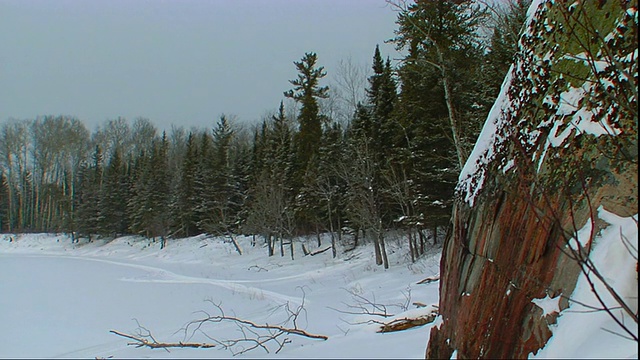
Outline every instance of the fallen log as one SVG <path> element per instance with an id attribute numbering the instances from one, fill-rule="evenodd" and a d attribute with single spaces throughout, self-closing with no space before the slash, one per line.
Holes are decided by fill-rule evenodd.
<path id="1" fill-rule="evenodd" d="M 399 318 L 384 324 L 381 327 L 378 331 L 380 333 L 393 332 L 406 330 L 408 329 L 425 325 L 434 321 L 438 314 L 436 312 L 431 314 L 422 316 L 414 318 Z"/>
<path id="2" fill-rule="evenodd" d="M 393 332 L 405 330 L 412 328 L 421 326 L 433 322 L 439 314 L 437 305 L 423 306 L 425 304 L 419 303 L 418 308 L 416 309 L 410 310 L 398 316 L 394 319 L 384 323 L 381 323 L 381 328 L 377 331 L 380 333 Z"/>
<path id="3" fill-rule="evenodd" d="M 314 251 L 309 253 L 309 255 L 313 256 L 318 254 L 323 253 L 329 250 L 330 248 L 331 250 L 331 246 L 328 247 L 324 249 Z"/>
<path id="4" fill-rule="evenodd" d="M 323 253 L 331 249 L 331 246 L 327 247 L 323 249 L 313 251 L 309 251 L 305 245 L 306 244 L 302 244 L 302 246 L 303 252 L 306 257 L 308 255 L 313 256 L 322 253 Z"/>
<path id="5" fill-rule="evenodd" d="M 439 281 L 440 279 L 440 275 L 438 274 L 439 275 L 430 276 L 416 283 L 417 284 L 428 284 L 432 282 Z"/>

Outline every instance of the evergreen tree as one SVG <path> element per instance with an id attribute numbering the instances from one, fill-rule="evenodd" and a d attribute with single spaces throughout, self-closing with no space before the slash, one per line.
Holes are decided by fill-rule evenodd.
<path id="1" fill-rule="evenodd" d="M 294 224 L 293 220 L 294 210 L 293 206 L 297 191 L 293 180 L 295 155 L 293 151 L 293 132 L 289 120 L 285 114 L 284 106 L 281 101 L 278 114 L 263 122 L 260 132 L 256 132 L 255 137 L 258 141 L 254 144 L 255 153 L 260 153 L 261 164 L 249 191 L 248 210 L 246 225 L 253 233 L 259 233 L 263 235 L 268 246 L 268 251 L 270 256 L 274 255 L 276 242 L 292 235 Z M 281 246 L 282 254 L 284 250 Z"/>
<path id="2" fill-rule="evenodd" d="M 179 183 L 174 192 L 174 202 L 172 208 L 172 216 L 174 223 L 174 234 L 178 236 L 193 236 L 197 234 L 196 216 L 197 200 L 195 180 L 198 162 L 198 155 L 193 132 L 189 133 L 186 146 L 186 151 L 180 173 Z"/>
<path id="3" fill-rule="evenodd" d="M 292 179 L 294 175 L 294 167 L 295 155 L 293 151 L 293 130 L 285 114 L 283 101 L 281 102 L 277 116 L 273 116 L 267 142 L 268 146 L 267 152 L 268 154 L 266 161 L 269 167 L 270 176 L 276 181 L 279 182 L 290 196 L 294 196 L 293 192 L 295 191 Z"/>
<path id="4" fill-rule="evenodd" d="M 9 227 L 9 216 L 8 212 L 9 206 L 8 200 L 9 202 L 9 187 L 8 180 L 4 173 L 3 169 L 0 169 L 0 233 L 7 231 Z"/>
<path id="5" fill-rule="evenodd" d="M 246 222 L 248 215 L 248 195 L 253 176 L 252 169 L 252 148 L 250 143 L 246 140 L 242 141 L 238 140 L 235 145 L 236 147 L 234 159 L 232 162 L 232 178 L 234 179 L 233 194 L 231 201 L 231 208 L 234 214 L 235 220 L 233 227 L 234 233 L 241 233 L 243 224 Z"/>
<path id="6" fill-rule="evenodd" d="M 353 119 L 350 123 L 348 128 L 346 131 L 348 138 L 353 139 L 359 139 L 366 138 L 372 140 L 373 138 L 373 129 L 371 116 L 371 112 L 368 107 L 360 103 L 358 103 L 354 114 Z"/>
<path id="7" fill-rule="evenodd" d="M 398 71 L 401 85 L 401 89 L 395 116 L 402 130 L 401 149 L 394 153 L 396 163 L 404 164 L 386 175 L 397 185 L 403 182 L 411 185 L 403 188 L 403 194 L 413 194 L 415 206 L 410 207 L 413 219 L 409 225 L 420 223 L 434 228 L 446 225 L 450 215 L 454 188 L 458 173 L 474 143 L 488 110 L 479 94 L 483 86 L 481 78 L 482 71 L 483 49 L 478 37 L 477 28 L 486 13 L 473 1 L 438 0 L 434 1 L 419 1 L 400 12 L 397 22 L 399 27 L 394 40 L 398 48 L 407 50 L 407 55 Z M 397 210 L 406 213 L 408 206 L 400 206 Z M 396 185 L 395 197 L 401 196 Z"/>
<path id="8" fill-rule="evenodd" d="M 100 233 L 100 226 L 103 214 L 100 208 L 100 202 L 102 190 L 103 158 L 101 149 L 97 144 L 90 164 L 84 164 L 80 167 L 78 193 L 77 216 L 77 223 L 78 235 L 83 236 L 88 236 L 90 241 L 92 236 Z"/>
<path id="9" fill-rule="evenodd" d="M 390 60 L 383 61 L 377 45 L 374 54 L 372 67 L 374 74 L 369 78 L 368 99 L 368 104 L 358 106 L 349 135 L 349 150 L 351 160 L 348 165 L 355 176 L 347 181 L 349 190 L 348 195 L 350 203 L 347 208 L 350 219 L 357 228 L 373 235 L 374 245 L 376 253 L 376 262 L 388 267 L 383 229 L 389 226 L 394 215 L 390 210 L 389 202 L 386 198 L 386 191 L 383 176 L 388 169 L 395 161 L 394 153 L 399 145 L 397 139 L 401 138 L 401 128 L 397 127 L 394 113 L 397 101 L 397 86 L 394 78 Z"/>
<path id="10" fill-rule="evenodd" d="M 372 145 L 373 154 L 377 163 L 389 155 L 390 150 L 397 145 L 397 139 L 400 135 L 401 131 L 397 126 L 393 113 L 397 102 L 397 85 L 393 75 L 393 71 L 389 58 L 384 63 L 377 45 L 374 52 L 372 68 L 375 73 L 368 79 L 369 87 L 366 91 L 368 98 L 368 103 L 365 105 L 358 105 L 354 119 L 353 130 L 359 129 L 352 135 L 361 136 L 366 136 Z"/>
<path id="11" fill-rule="evenodd" d="M 373 74 L 368 78 L 369 87 L 366 91 L 367 97 L 370 104 L 377 104 L 380 98 L 381 91 L 383 80 L 384 67 L 384 63 L 382 59 L 378 45 L 377 44 L 374 53 L 373 62 L 372 66 Z"/>
<path id="12" fill-rule="evenodd" d="M 208 232 L 206 224 L 209 220 L 209 217 L 215 205 L 213 183 L 213 174 L 211 138 L 207 131 L 203 131 L 200 136 L 200 144 L 198 150 L 197 169 L 194 181 L 195 192 L 197 200 L 197 205 L 195 209 L 196 223 L 200 232 Z"/>
<path id="13" fill-rule="evenodd" d="M 149 154 L 142 150 L 135 161 L 132 171 L 133 177 L 131 195 L 128 205 L 131 219 L 131 227 L 133 232 L 154 239 L 160 237 L 162 249 L 166 244 L 166 237 L 169 232 L 169 216 L 170 182 L 168 170 L 168 141 L 164 132 L 162 138 L 153 140 Z"/>
<path id="14" fill-rule="evenodd" d="M 493 16 L 490 24 L 493 30 L 490 40 L 488 51 L 484 57 L 484 61 L 481 67 L 480 80 L 484 86 L 478 94 L 477 98 L 481 105 L 488 110 L 492 105 L 500 90 L 502 83 L 507 72 L 514 60 L 514 55 L 517 49 L 517 44 L 520 33 L 526 19 L 526 14 L 532 0 L 510 0 L 505 2 L 502 7 L 496 7 L 493 12 Z"/>
<path id="15" fill-rule="evenodd" d="M 236 181 L 233 177 L 233 169 L 231 161 L 231 147 L 234 133 L 226 116 L 223 114 L 213 130 L 212 141 L 211 173 L 210 188 L 212 192 L 211 197 L 211 206 L 203 224 L 207 232 L 217 234 L 229 234 L 233 226 L 237 221 L 236 216 L 239 210 L 235 190 Z"/>
<path id="16" fill-rule="evenodd" d="M 342 221 L 345 216 L 343 209 L 340 205 L 344 203 L 344 196 L 347 187 L 345 181 L 340 177 L 340 173 L 336 164 L 345 160 L 342 159 L 344 146 L 343 131 L 340 125 L 334 122 L 331 126 L 327 126 L 324 132 L 319 150 L 318 163 L 318 172 L 313 182 L 312 192 L 317 200 L 318 210 L 317 210 L 324 224 L 324 229 L 330 232 L 332 243 L 332 254 L 334 258 L 337 256 L 336 245 L 341 238 Z"/>
<path id="17" fill-rule="evenodd" d="M 148 233 L 151 237 L 161 237 L 161 249 L 165 246 L 169 228 L 169 208 L 170 180 L 168 170 L 168 150 L 169 144 L 165 133 L 163 132 L 162 138 L 158 141 L 154 141 L 152 156 L 149 163 L 150 164 L 149 173 L 150 177 L 148 186 L 150 195 L 149 200 L 149 206 L 150 212 L 148 222 L 146 225 Z"/>
<path id="18" fill-rule="evenodd" d="M 145 224 L 146 200 L 150 194 L 146 183 L 148 176 L 146 173 L 149 161 L 147 152 L 142 148 L 133 159 L 130 168 L 130 196 L 127 202 L 127 212 L 129 215 L 129 229 L 131 233 L 145 235 Z"/>
<path id="19" fill-rule="evenodd" d="M 457 157 L 458 167 L 462 168 L 467 158 L 471 146 L 462 138 L 463 130 L 469 128 L 469 119 L 464 118 L 464 111 L 459 107 L 463 105 L 472 106 L 468 101 L 464 101 L 461 95 L 468 87 L 455 80 L 466 79 L 464 71 L 455 67 L 464 65 L 468 65 L 479 58 L 479 42 L 478 27 L 481 21 L 485 16 L 485 11 L 472 0 L 459 1 L 449 0 L 435 0 L 433 1 L 418 1 L 400 12 L 397 20 L 398 28 L 394 41 L 399 49 L 408 49 L 408 57 L 404 60 L 409 60 L 414 71 L 420 72 L 420 68 L 432 68 L 438 76 L 438 81 L 442 89 L 447 112 L 450 133 Z"/>
<path id="20" fill-rule="evenodd" d="M 328 98 L 328 86 L 320 87 L 318 82 L 327 75 L 322 66 L 317 67 L 317 55 L 314 53 L 305 53 L 305 56 L 298 62 L 294 62 L 299 73 L 298 78 L 290 81 L 294 88 L 284 93 L 285 97 L 294 99 L 301 104 L 300 112 L 298 116 L 299 128 L 296 138 L 296 155 L 298 164 L 298 177 L 300 178 L 305 171 L 310 161 L 317 152 L 322 131 L 321 117 L 319 113 L 318 99 Z"/>
<path id="21" fill-rule="evenodd" d="M 100 232 L 106 235 L 110 235 L 114 236 L 126 234 L 129 228 L 129 217 L 127 213 L 127 207 L 122 205 L 127 203 L 129 196 L 129 191 L 128 176 L 119 147 L 114 147 L 112 155 L 105 171 L 103 191 L 101 193 L 100 210 L 102 214 L 101 219 L 102 220 Z"/>
<path id="22" fill-rule="evenodd" d="M 453 192 L 457 179 L 458 161 L 450 130 L 443 90 L 439 80 L 440 74 L 436 68 L 420 66 L 409 59 L 399 71 L 402 85 L 396 116 L 406 134 L 405 146 L 399 151 L 394 152 L 394 162 L 402 165 L 394 170 L 396 175 L 400 175 L 411 183 L 411 191 L 414 195 L 415 207 L 415 215 L 422 214 L 416 221 L 431 227 L 447 224 L 451 209 Z"/>

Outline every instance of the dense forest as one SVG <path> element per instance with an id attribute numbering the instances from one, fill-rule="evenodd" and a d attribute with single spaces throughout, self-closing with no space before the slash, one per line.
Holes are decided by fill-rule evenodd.
<path id="1" fill-rule="evenodd" d="M 296 236 L 330 233 L 334 244 L 344 241 L 342 233 L 349 232 L 350 247 L 364 241 L 373 241 L 378 265 L 388 266 L 384 237 L 391 231 L 404 235 L 413 261 L 424 253 L 426 244 L 439 241 L 437 234 L 446 230 L 451 215 L 454 186 L 513 59 L 519 34 L 530 1 L 514 0 L 490 6 L 481 2 L 441 0 L 391 4 L 398 13 L 395 37 L 390 40 L 404 56 L 393 62 L 375 47 L 369 76 L 346 63 L 335 86 L 324 85 L 326 74 L 319 55 L 310 51 L 293 63 L 299 75 L 284 92 L 278 111 L 251 126 L 237 122 L 234 116 L 222 115 L 207 129 L 175 127 L 161 134 L 149 119 L 138 118 L 131 122 L 123 118 L 108 120 L 92 134 L 76 117 L 47 115 L 31 119 L 5 121 L 0 128 L 0 232 L 70 232 L 78 238 L 112 237 L 127 234 L 136 234 L 160 240 L 163 247 L 169 239 L 206 233 L 211 235 L 256 234 L 265 240 L 269 255 L 284 254 L 283 246 Z"/>

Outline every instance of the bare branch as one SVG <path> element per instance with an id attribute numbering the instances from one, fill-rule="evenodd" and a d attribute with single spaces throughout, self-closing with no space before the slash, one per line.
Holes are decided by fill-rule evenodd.
<path id="1" fill-rule="evenodd" d="M 118 330 L 110 330 L 110 333 L 133 340 L 134 341 L 127 344 L 138 347 L 148 347 L 153 349 L 157 349 L 161 348 L 168 351 L 168 348 L 212 348 L 216 346 L 215 344 L 203 343 L 179 342 L 176 343 L 158 342 L 154 339 L 150 340 L 142 336 L 136 336 L 117 331 Z"/>
<path id="2" fill-rule="evenodd" d="M 327 340 L 328 336 L 312 333 L 302 329 L 298 323 L 300 316 L 306 314 L 304 289 L 300 288 L 303 294 L 301 303 L 293 309 L 289 302 L 277 307 L 273 310 L 272 314 L 282 310 L 286 316 L 286 320 L 273 324 L 266 323 L 262 324 L 236 316 L 227 315 L 221 305 L 210 300 L 209 301 L 217 311 L 217 315 L 211 314 L 205 311 L 200 311 L 205 315 L 201 319 L 190 321 L 183 329 L 186 338 L 191 338 L 197 332 L 202 334 L 222 348 L 230 351 L 235 355 L 245 353 L 255 349 L 260 348 L 269 354 L 273 349 L 276 354 L 287 344 L 291 343 L 291 339 L 286 335 L 292 335 L 314 339 Z M 225 339 L 217 339 L 207 334 L 203 327 L 207 324 L 229 322 L 234 323 L 241 335 L 237 338 Z"/>

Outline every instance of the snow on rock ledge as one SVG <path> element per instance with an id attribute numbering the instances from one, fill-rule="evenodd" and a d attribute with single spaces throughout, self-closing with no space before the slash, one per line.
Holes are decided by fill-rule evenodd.
<path id="1" fill-rule="evenodd" d="M 432 328 L 426 355 L 430 358 L 450 358 L 455 351 L 456 358 L 524 358 L 538 353 L 555 333 L 551 330 L 571 304 L 568 299 L 574 292 L 580 273 L 580 266 L 563 251 L 577 249 L 587 254 L 609 242 L 620 242 L 620 237 L 595 236 L 607 233 L 607 215 L 637 219 L 638 208 L 637 165 L 637 126 L 637 0 L 626 2 L 567 2 L 542 0 L 533 2 L 514 63 L 471 155 L 460 175 L 452 221 L 452 230 L 443 250 L 441 265 L 440 312 L 442 324 Z M 557 299 L 557 311 L 543 310 L 534 299 Z M 623 276 L 638 277 L 635 268 L 625 268 Z M 576 23 L 589 24 L 596 32 L 588 32 Z M 611 261 L 603 261 L 601 267 L 611 266 Z"/>

